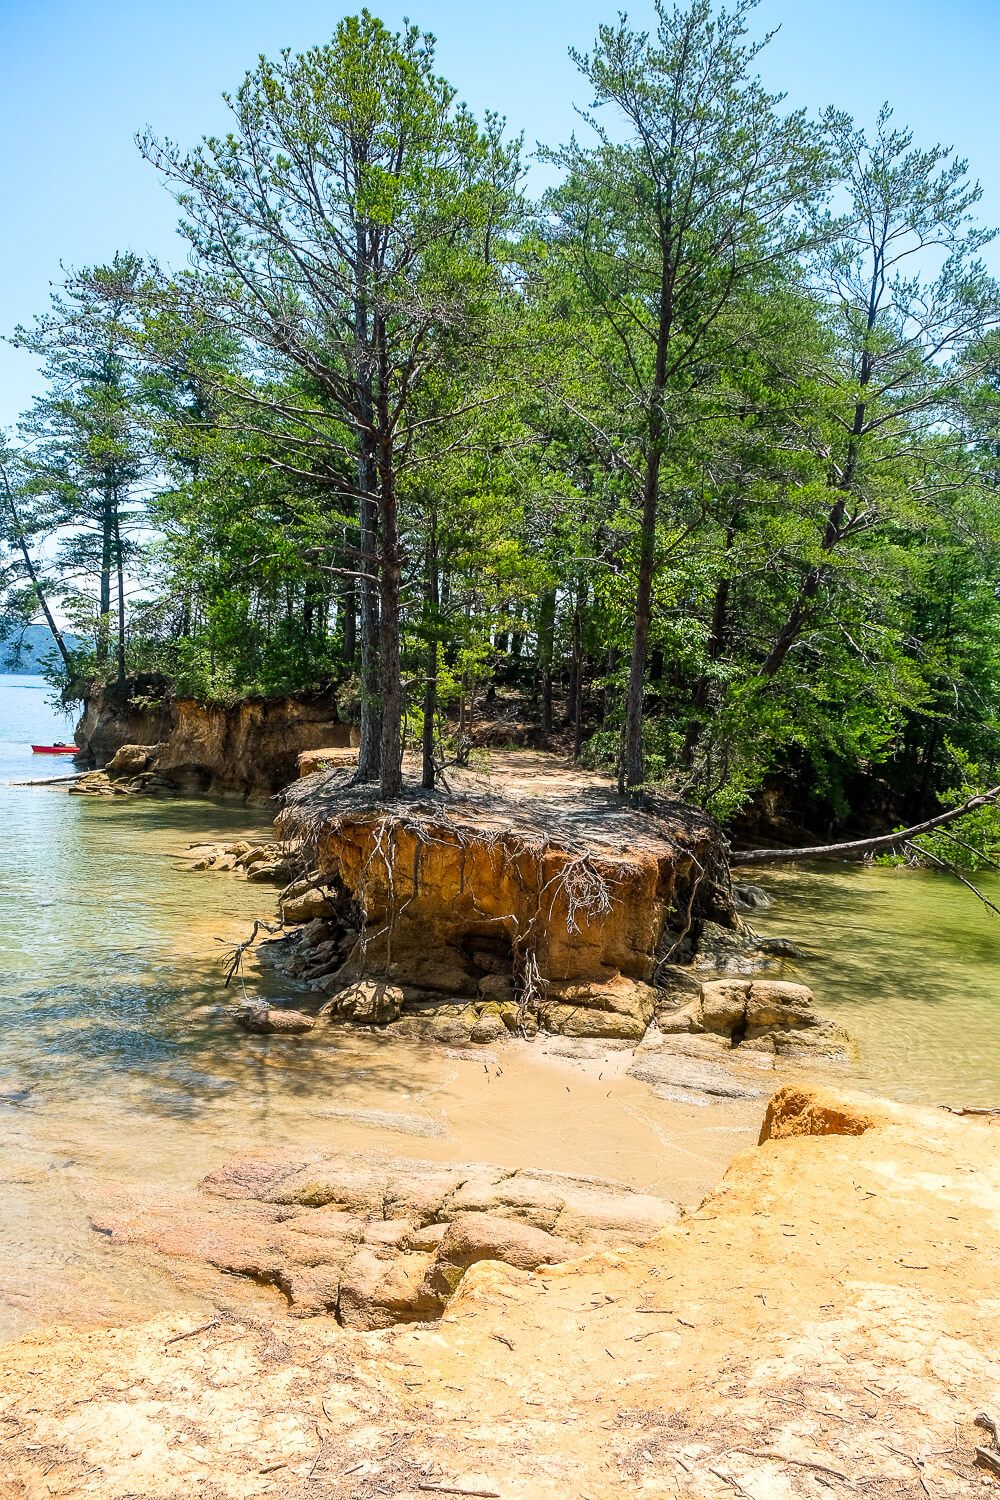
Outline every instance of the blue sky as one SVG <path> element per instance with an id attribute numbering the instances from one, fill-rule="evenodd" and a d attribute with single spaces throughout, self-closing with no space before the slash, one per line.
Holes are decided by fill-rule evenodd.
<path id="1" fill-rule="evenodd" d="M 101 262 L 122 248 L 176 262 L 185 252 L 174 232 L 176 206 L 134 148 L 133 133 L 145 124 L 186 144 L 225 124 L 220 91 L 234 86 L 259 53 L 302 48 L 329 36 L 345 9 L 315 0 L 47 0 L 0 0 L 0 161 L 4 214 L 0 245 L 0 335 L 44 309 L 61 267 Z M 759 63 L 768 86 L 788 92 L 790 104 L 817 109 L 832 102 L 868 122 L 886 97 L 924 143 L 940 139 L 958 146 L 984 185 L 983 218 L 1000 224 L 1000 154 L 996 121 L 1000 71 L 1000 0 L 837 0 L 760 0 L 759 28 L 782 27 Z M 574 127 L 573 105 L 587 102 L 566 46 L 587 47 L 600 20 L 611 19 L 624 0 L 509 0 L 489 5 L 460 0 L 418 0 L 380 5 L 369 6 L 394 26 L 407 14 L 439 37 L 439 66 L 474 108 L 496 107 L 533 141 L 558 142 Z M 30 357 L 0 344 L 0 427 L 11 426 L 39 387 Z M 645 1 L 627 6 L 634 23 L 645 23 L 651 8 Z"/>

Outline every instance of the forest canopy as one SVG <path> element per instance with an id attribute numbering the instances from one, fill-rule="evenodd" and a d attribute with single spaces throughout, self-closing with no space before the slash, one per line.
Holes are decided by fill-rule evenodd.
<path id="1" fill-rule="evenodd" d="M 797 783 L 835 819 L 858 790 L 918 815 L 995 781 L 1000 763 L 1000 505 L 1000 290 L 982 260 L 994 232 L 978 219 L 979 188 L 952 147 L 917 141 L 886 104 L 862 125 L 837 110 L 791 111 L 759 81 L 752 0 L 723 11 L 708 0 L 658 1 L 644 23 L 613 19 L 575 59 L 582 116 L 567 122 L 567 142 L 539 148 L 552 188 L 531 199 L 524 141 L 499 112 L 476 117 L 437 70 L 434 38 L 412 25 L 394 33 L 367 11 L 341 20 L 329 42 L 260 62 L 226 98 L 228 132 L 188 146 L 144 132 L 136 144 L 178 202 L 185 268 L 172 272 L 132 251 L 69 274 L 45 311 L 10 337 L 41 360 L 45 388 L 0 446 L 0 636 L 40 622 L 53 633 L 52 673 L 68 696 L 156 672 L 178 693 L 216 701 L 326 689 L 360 726 L 360 777 L 395 795 L 405 746 L 421 751 L 424 786 L 468 748 L 472 714 L 530 718 L 537 740 L 616 771 L 622 793 L 656 783 L 729 819 L 779 776 Z"/>

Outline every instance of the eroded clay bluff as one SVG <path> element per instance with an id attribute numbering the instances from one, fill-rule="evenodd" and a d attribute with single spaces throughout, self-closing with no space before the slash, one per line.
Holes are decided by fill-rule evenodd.
<path id="1" fill-rule="evenodd" d="M 374 977 L 383 984 L 381 1009 L 365 1014 L 366 1021 L 393 1021 L 404 1007 L 416 1014 L 444 999 L 475 1001 L 479 1015 L 492 1014 L 498 1026 L 638 1041 L 660 1008 L 676 1008 L 662 971 L 694 951 L 705 923 L 737 929 L 723 833 L 710 818 L 687 807 L 651 798 L 638 810 L 623 805 L 605 781 L 550 773 L 534 786 L 519 762 L 520 779 L 506 783 L 453 777 L 450 793 L 435 795 L 417 790 L 389 805 L 374 802 L 369 788 L 351 786 L 350 769 L 334 767 L 308 775 L 290 787 L 276 827 L 279 838 L 300 848 L 308 875 L 282 892 L 280 907 L 285 926 L 313 924 L 306 940 L 330 968 L 329 993 L 347 993 L 355 981 Z"/>
<path id="2" fill-rule="evenodd" d="M 976 1416 L 997 1412 L 1000 1344 L 1000 1155 L 995 1124 L 788 1087 L 771 1104 L 760 1147 L 738 1157 L 701 1208 L 638 1248 L 615 1247 L 532 1272 L 487 1260 L 467 1269 L 441 1321 L 356 1334 L 323 1317 L 201 1315 L 118 1329 L 41 1332 L 0 1352 L 4 1500 L 62 1497 L 227 1500 L 368 1500 L 469 1492 L 512 1500 L 598 1500 L 626 1494 L 687 1500 L 823 1500 L 861 1495 L 886 1500 L 963 1500 L 997 1493 L 996 1481 L 975 1459 L 992 1441 Z"/>
<path id="3" fill-rule="evenodd" d="M 108 768 L 119 790 L 177 789 L 189 792 L 212 792 L 262 798 L 273 794 L 296 776 L 298 755 L 321 746 L 349 746 L 356 731 L 339 720 L 333 694 L 318 693 L 273 699 L 245 699 L 234 705 L 206 704 L 174 695 L 166 678 L 150 675 L 131 679 L 123 690 L 114 684 L 89 688 L 75 738 L 89 764 Z"/>

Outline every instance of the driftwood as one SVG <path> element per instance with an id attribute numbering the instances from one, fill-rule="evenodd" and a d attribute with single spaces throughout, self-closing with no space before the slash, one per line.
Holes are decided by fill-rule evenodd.
<path id="1" fill-rule="evenodd" d="M 806 859 L 829 858 L 841 859 L 900 847 L 918 836 L 944 826 L 985 806 L 994 804 L 1000 796 L 1000 785 L 970 799 L 962 805 L 916 825 L 877 837 L 818 846 L 792 848 L 760 849 L 732 852 L 729 862 L 734 866 L 792 861 Z"/>
<path id="2" fill-rule="evenodd" d="M 90 773 L 85 771 L 70 775 L 27 780 L 19 780 L 8 782 L 7 785 L 11 787 L 34 787 L 52 785 L 59 785 L 78 781 Z"/>
<path id="3" fill-rule="evenodd" d="M 957 1116 L 984 1116 L 989 1117 L 1000 1116 L 1000 1107 L 953 1106 L 949 1105 L 942 1105 L 941 1108 Z"/>

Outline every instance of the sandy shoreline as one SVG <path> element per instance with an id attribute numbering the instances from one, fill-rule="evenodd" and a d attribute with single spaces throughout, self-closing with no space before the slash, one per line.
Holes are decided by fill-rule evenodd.
<path id="1" fill-rule="evenodd" d="M 769 1121 L 766 1144 L 739 1155 L 703 1206 L 641 1248 L 607 1251 L 533 1274 L 490 1262 L 471 1268 L 440 1322 L 355 1335 L 324 1319 L 224 1314 L 210 1319 L 175 1316 L 112 1330 L 46 1329 L 0 1351 L 6 1500 L 66 1497 L 227 1500 L 316 1496 L 361 1500 L 384 1494 L 415 1500 L 429 1492 L 491 1494 L 506 1500 L 589 1500 L 624 1493 L 712 1500 L 737 1493 L 759 1500 L 812 1500 L 839 1493 L 957 1500 L 988 1491 L 993 1482 L 975 1463 L 975 1447 L 988 1439 L 973 1419 L 996 1398 L 1000 1320 L 994 1277 L 1000 1242 L 1000 1164 L 995 1127 L 934 1112 L 786 1089 Z"/>

